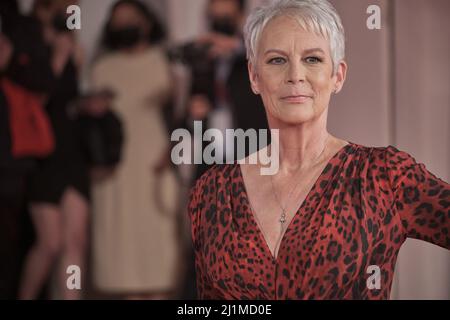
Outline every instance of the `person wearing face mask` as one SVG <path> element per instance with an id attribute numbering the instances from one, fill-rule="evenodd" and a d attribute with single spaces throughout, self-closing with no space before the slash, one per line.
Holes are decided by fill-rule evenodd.
<path id="1" fill-rule="evenodd" d="M 122 120 L 124 132 L 124 143 L 121 161 L 109 175 L 93 183 L 93 284 L 100 294 L 132 299 L 162 299 L 170 297 L 175 285 L 177 247 L 175 233 L 175 218 L 159 203 L 166 190 L 176 190 L 173 174 L 169 171 L 160 171 L 162 158 L 165 160 L 170 140 L 163 122 L 163 107 L 170 96 L 170 81 L 169 66 L 165 56 L 159 45 L 164 36 L 164 31 L 153 12 L 139 0 L 120 0 L 113 5 L 103 32 L 101 53 L 94 64 L 92 72 L 91 87 L 93 91 L 108 90 L 114 93 L 111 108 Z M 170 199 L 176 199 L 175 195 Z"/>
<path id="2" fill-rule="evenodd" d="M 188 128 L 192 126 L 193 120 L 202 120 L 204 130 L 211 128 L 220 129 L 225 134 L 225 129 L 267 129 L 267 123 L 263 106 L 261 100 L 253 95 L 250 89 L 245 52 L 245 48 L 241 30 L 245 16 L 246 0 L 208 0 L 206 11 L 209 31 L 194 40 L 192 47 L 201 48 L 197 50 L 196 57 L 191 65 L 192 80 L 190 96 L 187 105 L 185 124 Z M 193 181 L 202 175 L 210 166 L 202 164 L 196 166 Z M 223 157 L 225 158 L 227 152 L 232 151 L 223 149 Z M 246 156 L 248 152 L 248 146 L 246 146 Z"/>
<path id="3" fill-rule="evenodd" d="M 187 102 L 186 111 L 181 125 L 192 133 L 194 121 L 202 121 L 202 127 L 204 131 L 213 128 L 221 130 L 224 137 L 226 129 L 241 129 L 245 131 L 249 129 L 268 129 L 264 108 L 260 99 L 251 92 L 249 81 L 243 36 L 241 31 L 247 2 L 243 0 L 208 0 L 206 7 L 206 18 L 208 25 L 208 31 L 192 41 L 174 50 L 172 58 L 188 65 L 191 73 L 191 79 L 190 95 Z M 185 252 L 188 267 L 185 271 L 182 294 L 182 298 L 190 298 L 195 297 L 195 275 L 192 246 L 188 243 Z M 212 166 L 205 163 L 195 165 L 190 183 L 194 185 L 196 180 Z M 225 159 L 228 152 L 234 151 L 235 156 L 238 151 L 224 148 L 221 156 Z M 246 140 L 245 156 L 249 155 L 249 144 Z M 209 142 L 198 141 L 198 144 L 203 146 L 202 151 Z"/>
<path id="4" fill-rule="evenodd" d="M 106 40 L 110 49 L 115 50 L 119 50 L 132 48 L 142 40 L 143 34 L 139 26 L 131 25 L 127 27 L 123 27 L 115 29 L 111 29 L 109 33 L 106 36 Z"/>

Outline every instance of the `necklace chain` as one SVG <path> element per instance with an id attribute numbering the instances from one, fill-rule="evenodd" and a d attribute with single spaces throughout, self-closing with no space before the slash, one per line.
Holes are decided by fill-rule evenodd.
<path id="1" fill-rule="evenodd" d="M 276 201 L 281 210 L 281 213 L 279 221 L 283 226 L 286 221 L 286 213 L 287 205 L 291 196 L 293 192 L 297 188 L 300 183 L 300 181 L 296 183 L 292 189 L 290 191 L 285 202 L 285 205 L 283 206 L 281 201 L 277 193 L 274 184 L 273 177 L 272 175 L 270 176 L 273 193 Z M 329 135 L 328 135 L 325 141 L 325 143 L 324 147 L 322 151 L 316 159 L 316 160 L 320 158 L 324 152 L 328 141 Z M 293 176 L 296 178 L 298 172 Z M 295 180 L 294 178 L 294 182 L 295 184 Z"/>

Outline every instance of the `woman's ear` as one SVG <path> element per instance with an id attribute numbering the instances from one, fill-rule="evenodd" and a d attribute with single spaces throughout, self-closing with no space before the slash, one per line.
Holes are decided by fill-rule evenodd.
<path id="1" fill-rule="evenodd" d="M 334 93 L 337 93 L 341 91 L 345 81 L 348 67 L 345 61 L 343 59 L 339 64 L 335 77 L 336 77 L 336 80 Z"/>
<path id="2" fill-rule="evenodd" d="M 258 83 L 258 77 L 255 68 L 251 62 L 249 60 L 248 65 L 248 70 L 251 87 L 252 91 L 257 95 L 260 93 Z"/>

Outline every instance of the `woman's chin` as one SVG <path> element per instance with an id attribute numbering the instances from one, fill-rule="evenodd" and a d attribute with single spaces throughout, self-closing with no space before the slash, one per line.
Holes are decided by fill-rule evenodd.
<path id="1" fill-rule="evenodd" d="M 302 108 L 304 109 L 296 108 L 284 108 L 286 109 L 279 110 L 275 117 L 277 120 L 279 122 L 291 125 L 297 125 L 310 121 L 314 119 L 314 113 L 312 109 L 310 108 Z"/>

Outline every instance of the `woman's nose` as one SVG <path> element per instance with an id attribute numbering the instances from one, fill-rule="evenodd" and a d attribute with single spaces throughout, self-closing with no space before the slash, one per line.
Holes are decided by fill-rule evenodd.
<path id="1" fill-rule="evenodd" d="M 293 63 L 289 65 L 289 68 L 287 74 L 287 83 L 291 84 L 295 84 L 299 82 L 303 82 L 305 79 L 305 73 L 300 63 Z"/>

